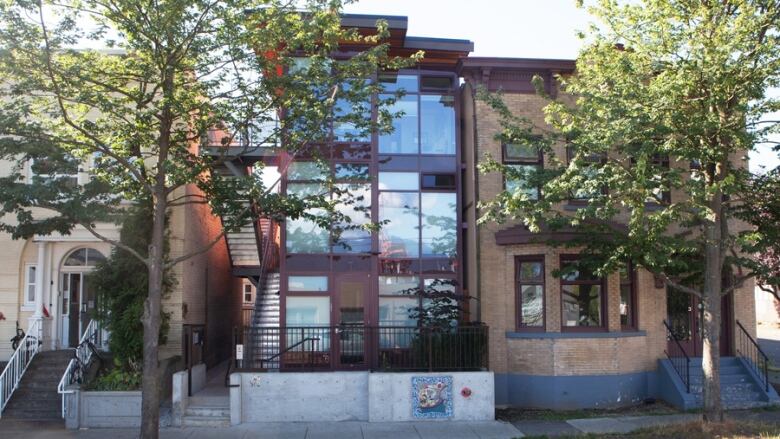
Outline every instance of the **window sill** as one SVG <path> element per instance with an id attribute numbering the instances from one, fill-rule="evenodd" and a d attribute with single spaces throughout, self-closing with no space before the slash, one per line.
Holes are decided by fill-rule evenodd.
<path id="1" fill-rule="evenodd" d="M 644 337 L 647 335 L 646 331 L 614 332 L 512 332 L 508 331 L 506 334 L 506 338 L 515 339 L 564 339 L 587 338 L 619 338 L 640 337 Z"/>

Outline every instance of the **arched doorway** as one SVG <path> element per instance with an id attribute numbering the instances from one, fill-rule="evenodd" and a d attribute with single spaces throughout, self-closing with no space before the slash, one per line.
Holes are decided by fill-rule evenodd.
<path id="1" fill-rule="evenodd" d="M 68 254 L 62 264 L 60 271 L 61 287 L 59 304 L 60 308 L 61 329 L 60 330 L 62 347 L 76 347 L 84 330 L 91 321 L 92 313 L 97 308 L 97 299 L 95 293 L 90 289 L 85 277 L 94 269 L 98 262 L 105 260 L 105 256 L 95 249 L 84 247 L 75 250 Z"/>

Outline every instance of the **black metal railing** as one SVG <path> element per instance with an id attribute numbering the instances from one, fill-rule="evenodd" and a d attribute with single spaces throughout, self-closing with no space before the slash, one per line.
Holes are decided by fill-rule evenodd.
<path id="1" fill-rule="evenodd" d="M 763 379 L 765 391 L 769 392 L 769 377 L 768 373 L 769 363 L 769 359 L 754 339 L 738 320 L 737 325 L 740 330 L 737 335 L 737 348 L 736 353 L 750 364 L 761 379 Z"/>
<path id="2" fill-rule="evenodd" d="M 244 328 L 237 343 L 243 344 L 243 360 L 237 361 L 237 367 L 241 369 L 257 370 L 304 371 L 356 369 L 380 371 L 469 371 L 488 370 L 488 327 L 481 325 L 461 325 L 442 329 L 418 327 L 402 327 L 396 326 L 368 327 L 357 324 L 328 327 Z"/>
<path id="3" fill-rule="evenodd" d="M 667 330 L 667 337 L 669 341 L 673 341 L 673 343 L 667 343 L 667 347 L 664 352 L 675 370 L 677 372 L 686 388 L 686 392 L 690 393 L 691 389 L 690 378 L 690 368 L 691 360 L 671 327 L 665 319 L 663 323 Z"/>

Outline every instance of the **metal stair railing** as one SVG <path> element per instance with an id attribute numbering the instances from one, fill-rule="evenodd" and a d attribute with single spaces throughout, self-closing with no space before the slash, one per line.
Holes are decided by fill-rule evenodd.
<path id="1" fill-rule="evenodd" d="M 66 415 L 66 395 L 74 393 L 74 390 L 70 387 L 74 384 L 81 383 L 84 374 L 96 353 L 96 346 L 103 346 L 103 333 L 96 319 L 92 319 L 82 335 L 78 345 L 74 350 L 74 357 L 70 361 L 58 385 L 57 390 L 62 399 L 61 415 L 64 419 Z"/>
<path id="2" fill-rule="evenodd" d="M 686 393 L 691 393 L 690 374 L 690 368 L 691 360 L 671 327 L 666 320 L 662 321 L 667 330 L 668 340 L 674 340 L 673 349 L 666 348 L 664 352 L 675 370 L 677 372 L 686 388 Z M 675 353 L 670 353 L 669 350 L 675 350 Z"/>
<path id="3" fill-rule="evenodd" d="M 256 318 L 259 318 L 260 314 L 257 306 L 262 296 L 266 294 L 265 290 L 268 265 L 274 241 L 275 231 L 275 221 L 269 218 L 268 232 L 267 236 L 262 236 L 263 242 L 263 246 L 260 264 L 260 274 L 258 280 L 258 286 L 257 293 L 255 296 L 255 303 L 253 319 L 251 326 L 254 326 Z M 260 286 L 263 290 L 261 295 Z"/>
<path id="4" fill-rule="evenodd" d="M 758 375 L 763 380 L 764 390 L 768 393 L 770 385 L 768 371 L 769 359 L 755 340 L 738 320 L 736 322 L 740 331 L 737 337 L 737 347 L 736 351 L 737 355 L 747 361 Z"/>
<path id="5" fill-rule="evenodd" d="M 18 387 L 23 375 L 34 357 L 41 350 L 42 320 L 33 320 L 28 328 L 27 332 L 20 342 L 0 376 L 0 415 L 10 399 L 13 393 Z"/>

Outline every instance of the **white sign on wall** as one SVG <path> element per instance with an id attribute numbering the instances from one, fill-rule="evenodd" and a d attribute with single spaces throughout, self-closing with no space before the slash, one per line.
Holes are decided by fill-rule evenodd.
<path id="1" fill-rule="evenodd" d="M 243 344 L 237 344 L 236 347 L 236 360 L 243 360 Z"/>

